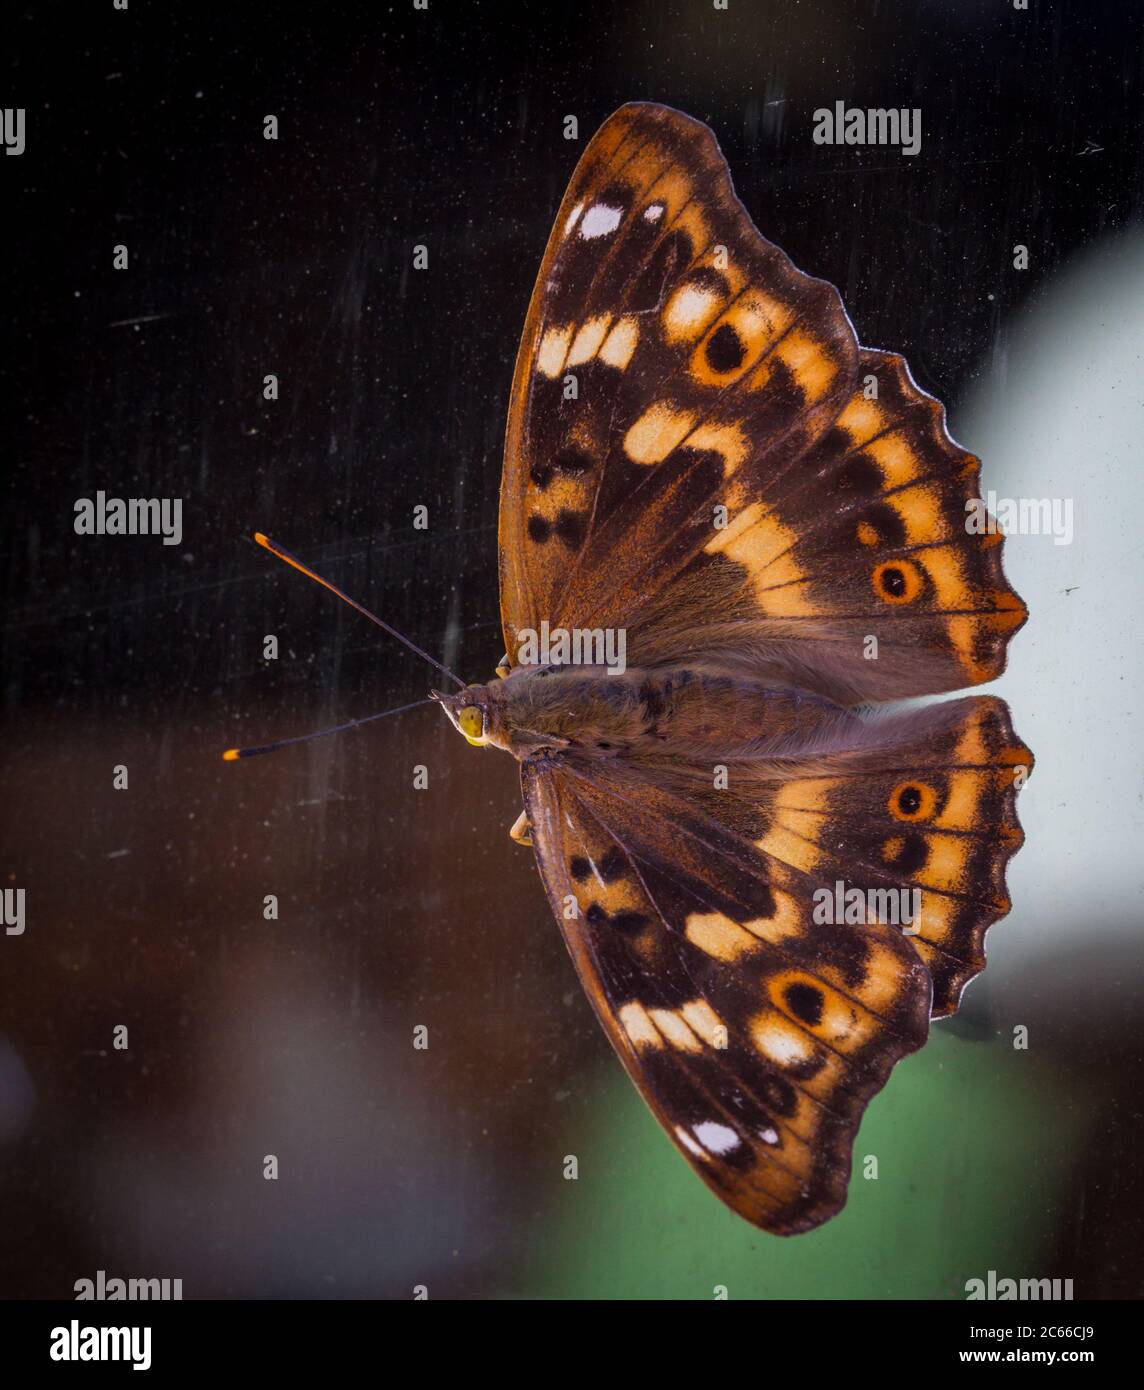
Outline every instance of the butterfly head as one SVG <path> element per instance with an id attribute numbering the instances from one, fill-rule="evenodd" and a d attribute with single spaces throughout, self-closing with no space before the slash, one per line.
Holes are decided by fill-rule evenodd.
<path id="1" fill-rule="evenodd" d="M 491 726 L 487 687 L 482 685 L 469 685 L 455 695 L 447 695 L 437 691 L 431 691 L 431 697 L 440 703 L 452 723 L 472 746 L 486 746 L 490 740 Z"/>

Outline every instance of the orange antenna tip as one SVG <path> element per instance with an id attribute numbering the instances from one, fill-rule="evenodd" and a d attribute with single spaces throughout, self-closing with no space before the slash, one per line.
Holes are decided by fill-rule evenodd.
<path id="1" fill-rule="evenodd" d="M 269 744 L 240 748 L 232 748 L 225 751 L 222 756 L 224 761 L 233 761 L 276 751 L 284 747 L 308 742 L 361 726 L 392 715 L 396 715 L 421 706 L 433 703 L 431 699 L 422 699 L 399 707 L 347 722 L 337 726 L 301 736 L 279 740 Z"/>

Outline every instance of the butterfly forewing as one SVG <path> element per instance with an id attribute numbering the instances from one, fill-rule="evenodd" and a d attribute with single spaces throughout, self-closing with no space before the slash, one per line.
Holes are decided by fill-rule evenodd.
<path id="1" fill-rule="evenodd" d="M 556 218 L 530 306 L 513 381 L 501 503 L 502 621 L 511 658 L 519 627 L 536 627 L 541 617 L 575 626 L 583 619 L 608 625 L 632 609 L 634 595 L 662 587 L 702 549 L 719 506 L 734 516 L 749 502 L 758 476 L 782 474 L 829 426 L 853 388 L 859 349 L 834 287 L 803 274 L 756 230 L 733 192 L 725 161 L 707 127 L 665 107 L 638 104 L 620 108 L 586 149 Z"/>

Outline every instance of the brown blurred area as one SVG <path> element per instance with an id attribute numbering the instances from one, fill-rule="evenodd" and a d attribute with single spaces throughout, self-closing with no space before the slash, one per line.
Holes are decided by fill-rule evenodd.
<path id="1" fill-rule="evenodd" d="M 608 1053 L 577 986 L 527 851 L 506 837 L 520 799 L 510 759 L 464 745 L 435 708 L 336 739 L 230 765 L 218 760 L 226 728 L 143 732 L 124 719 L 88 728 L 37 723 L 4 773 L 8 805 L 22 808 L 6 828 L 4 856 L 27 890 L 26 934 L 6 942 L 0 989 L 0 1112 L 6 1213 L 0 1296 L 70 1296 L 74 1280 L 97 1270 L 183 1277 L 185 1297 L 409 1297 L 418 1282 L 441 1294 L 486 1292 L 511 1279 L 512 1241 L 528 1242 L 536 1186 L 557 1171 L 565 1116 L 578 1105 L 572 1076 Z M 129 790 L 112 791 L 112 766 L 128 766 Z M 130 1050 L 112 1049 L 113 1028 L 127 1025 Z M 428 767 L 429 788 L 413 790 L 414 763 Z M 278 895 L 278 921 L 263 918 L 266 893 Z M 277 1155 L 279 1179 L 264 1179 L 263 1158 Z M 428 1028 L 428 1050 L 414 1050 L 415 1026 Z"/>

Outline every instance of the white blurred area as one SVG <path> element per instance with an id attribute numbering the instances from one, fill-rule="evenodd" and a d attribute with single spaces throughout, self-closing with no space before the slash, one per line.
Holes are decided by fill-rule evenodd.
<path id="1" fill-rule="evenodd" d="M 1010 646 L 1009 670 L 991 689 L 1011 702 L 1015 728 L 1034 751 L 1036 768 L 1019 801 L 1019 814 L 1028 838 L 1008 870 L 1014 912 L 989 935 L 990 959 L 1003 966 L 1008 994 L 1020 965 L 1050 954 L 1089 974 L 1117 973 L 1144 943 L 1141 889 L 1144 884 L 1144 785 L 1140 715 L 1141 530 L 1144 523 L 1144 232 L 1114 236 L 1069 263 L 1005 324 L 977 383 L 950 416 L 954 436 L 983 459 L 982 489 L 1003 496 L 1073 498 L 1073 540 L 1069 545 L 1055 545 L 1051 536 L 1012 535 L 1005 545 L 1005 572 L 1030 609 L 1029 621 Z"/>

